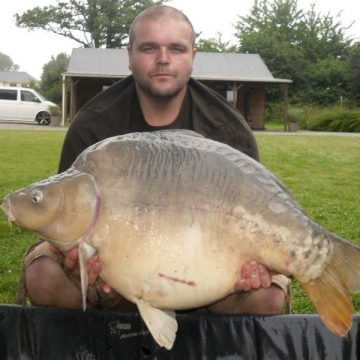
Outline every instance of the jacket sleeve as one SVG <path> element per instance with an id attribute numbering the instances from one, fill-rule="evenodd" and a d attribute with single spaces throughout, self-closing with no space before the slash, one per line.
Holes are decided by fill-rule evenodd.
<path id="1" fill-rule="evenodd" d="M 224 98 L 211 89 L 191 78 L 189 84 L 190 93 L 192 98 L 193 106 L 193 119 L 194 131 L 210 139 L 224 143 L 242 152 L 256 160 L 259 161 L 259 153 L 256 141 L 252 131 L 239 111 L 236 109 Z"/>
<path id="2" fill-rule="evenodd" d="M 74 119 L 69 128 L 64 141 L 61 153 L 58 171 L 59 173 L 67 170 L 73 163 L 80 154 L 83 151 L 90 146 L 104 139 L 114 135 L 111 127 L 100 119 L 98 115 L 88 110 L 81 110 Z"/>
<path id="3" fill-rule="evenodd" d="M 218 128 L 213 132 L 207 136 L 210 139 L 224 143 L 242 152 L 251 157 L 255 160 L 260 161 L 260 157 L 258 147 L 254 136 L 251 129 L 246 125 L 245 120 L 241 121 L 236 119 L 230 122 L 229 122 Z"/>
<path id="4" fill-rule="evenodd" d="M 135 86 L 132 76 L 130 76 L 116 83 L 106 90 L 100 93 L 93 98 L 77 113 L 68 130 L 63 146 L 58 171 L 61 172 L 66 171 L 73 163 L 83 150 L 90 146 L 109 137 L 126 133 L 130 118 L 132 101 L 135 90 Z"/>

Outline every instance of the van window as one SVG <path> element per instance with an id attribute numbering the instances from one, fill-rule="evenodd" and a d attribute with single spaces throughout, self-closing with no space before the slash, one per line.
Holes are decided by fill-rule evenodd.
<path id="1" fill-rule="evenodd" d="M 11 100 L 16 101 L 17 99 L 17 90 L 7 89 L 0 89 L 0 100 Z"/>
<path id="2" fill-rule="evenodd" d="M 39 102 L 36 96 L 36 95 L 29 91 L 21 90 L 21 101 L 32 102 Z"/>

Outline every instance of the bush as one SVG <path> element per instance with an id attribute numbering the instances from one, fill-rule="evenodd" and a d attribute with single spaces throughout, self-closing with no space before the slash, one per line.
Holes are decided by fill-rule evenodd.
<path id="1" fill-rule="evenodd" d="M 289 107 L 288 112 L 288 122 L 291 123 L 300 123 L 300 121 L 304 118 L 305 112 L 306 111 L 302 108 L 298 107 Z"/>
<path id="2" fill-rule="evenodd" d="M 334 107 L 334 108 L 319 110 L 314 113 L 307 114 L 306 119 L 302 122 L 301 127 L 304 129 L 315 131 L 343 132 L 360 132 L 360 109 L 349 109 L 342 107 Z"/>
<path id="3" fill-rule="evenodd" d="M 268 102 L 266 103 L 265 114 L 265 122 L 269 122 L 282 123 L 284 122 L 284 102 Z"/>

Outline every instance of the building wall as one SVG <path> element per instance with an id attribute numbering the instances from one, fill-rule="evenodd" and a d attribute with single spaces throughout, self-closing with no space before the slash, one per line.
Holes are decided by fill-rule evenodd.
<path id="1" fill-rule="evenodd" d="M 265 117 L 266 95 L 266 91 L 265 84 L 257 83 L 246 83 L 240 90 L 239 88 L 237 107 L 244 116 L 251 128 L 255 130 L 265 130 Z"/>
<path id="2" fill-rule="evenodd" d="M 72 102 L 72 107 L 70 116 L 71 120 L 81 108 L 90 100 L 95 96 L 105 89 L 106 87 L 110 86 L 120 80 L 115 78 L 72 78 L 71 94 Z"/>
<path id="3" fill-rule="evenodd" d="M 29 83 L 11 83 L 4 81 L 0 81 L 0 86 L 16 87 L 21 87 L 28 84 Z"/>
<path id="4" fill-rule="evenodd" d="M 265 129 L 265 122 L 266 88 L 264 83 L 239 83 L 235 83 L 235 87 L 239 89 L 237 91 L 236 107 L 244 117 L 252 129 L 261 130 Z M 233 94 L 229 94 L 234 85 L 234 83 L 218 81 L 204 81 L 203 83 L 217 92 L 226 98 L 232 103 L 233 101 Z"/>

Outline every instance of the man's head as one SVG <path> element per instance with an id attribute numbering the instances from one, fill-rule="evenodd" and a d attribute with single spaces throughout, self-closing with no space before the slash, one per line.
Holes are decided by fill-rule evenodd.
<path id="1" fill-rule="evenodd" d="M 134 20 L 130 28 L 129 33 L 129 47 L 132 47 L 136 35 L 135 30 L 136 24 L 142 20 L 151 20 L 156 21 L 160 19 L 164 19 L 167 18 L 171 21 L 183 21 L 188 24 L 191 30 L 192 34 L 192 43 L 193 49 L 195 46 L 195 41 L 196 35 L 192 24 L 186 15 L 182 12 L 172 7 L 163 5 L 159 5 L 148 8 L 140 13 Z"/>
<path id="2" fill-rule="evenodd" d="M 130 29 L 129 36 L 129 67 L 133 74 L 138 90 L 151 97 L 160 99 L 171 98 L 183 91 L 191 75 L 196 51 L 194 47 L 195 37 L 194 29 L 188 18 L 180 11 L 172 7 L 160 5 L 149 8 L 145 10 L 136 17 Z"/>

